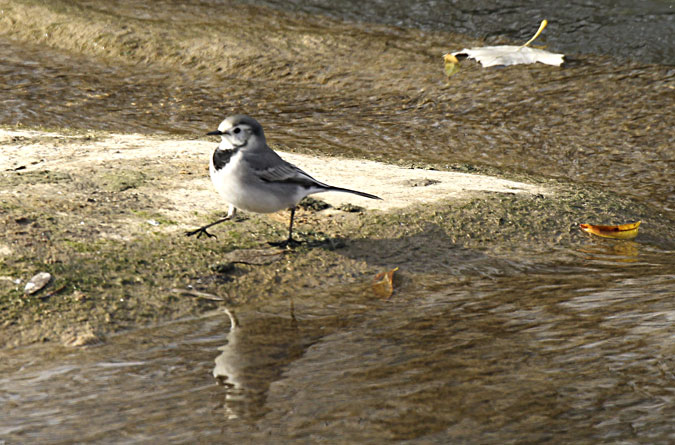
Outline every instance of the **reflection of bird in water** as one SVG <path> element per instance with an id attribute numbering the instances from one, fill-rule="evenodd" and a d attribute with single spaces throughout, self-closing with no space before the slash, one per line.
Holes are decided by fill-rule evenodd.
<path id="1" fill-rule="evenodd" d="M 224 307 L 224 311 L 227 315 L 230 321 L 230 331 L 227 336 L 227 343 L 219 349 L 221 353 L 215 360 L 216 365 L 213 371 L 214 378 L 217 378 L 219 384 L 223 385 L 227 384 L 228 386 L 237 387 L 242 386 L 238 381 L 239 372 L 236 360 L 231 360 L 231 355 L 235 353 L 238 340 L 237 335 L 240 327 L 239 322 L 234 313 Z"/>
<path id="2" fill-rule="evenodd" d="M 311 338 L 302 338 L 292 311 L 290 318 L 251 312 L 242 323 L 231 311 L 225 309 L 232 325 L 227 336 L 227 343 L 218 349 L 222 352 L 215 360 L 214 376 L 220 384 L 225 387 L 223 404 L 227 418 L 260 418 L 264 413 L 264 406 L 270 384 L 281 377 L 284 367 L 301 356 L 306 348 L 313 342 Z"/>

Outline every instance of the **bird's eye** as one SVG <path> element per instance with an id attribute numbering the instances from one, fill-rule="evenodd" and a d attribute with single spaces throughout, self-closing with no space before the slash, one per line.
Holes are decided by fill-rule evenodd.
<path id="1" fill-rule="evenodd" d="M 241 129 L 237 127 L 237 129 L 236 127 L 233 131 L 234 134 L 239 134 L 241 131 Z"/>

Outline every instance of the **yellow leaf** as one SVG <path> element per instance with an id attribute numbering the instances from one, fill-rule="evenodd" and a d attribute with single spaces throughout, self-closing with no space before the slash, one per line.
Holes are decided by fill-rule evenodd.
<path id="1" fill-rule="evenodd" d="M 378 273 L 375 277 L 372 286 L 373 292 L 379 297 L 384 299 L 388 299 L 393 293 L 393 278 L 394 274 L 399 268 L 397 267 L 388 271 Z"/>
<path id="2" fill-rule="evenodd" d="M 619 239 L 632 239 L 636 237 L 638 233 L 638 229 L 641 221 L 638 222 L 619 225 L 602 225 L 580 224 L 580 228 L 587 233 L 606 238 Z"/>
<path id="3" fill-rule="evenodd" d="M 445 70 L 445 74 L 449 77 L 456 73 L 459 69 L 459 60 L 452 54 L 444 54 Z"/>

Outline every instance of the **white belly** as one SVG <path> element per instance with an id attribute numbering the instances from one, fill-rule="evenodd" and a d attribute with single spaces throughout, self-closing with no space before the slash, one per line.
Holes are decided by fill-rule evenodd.
<path id="1" fill-rule="evenodd" d="M 293 207 L 307 194 L 297 187 L 266 183 L 254 176 L 246 164 L 241 164 L 242 152 L 240 151 L 231 157 L 228 163 L 221 170 L 216 170 L 211 159 L 210 170 L 210 175 L 215 188 L 225 201 L 238 209 L 259 213 L 270 213 Z"/>

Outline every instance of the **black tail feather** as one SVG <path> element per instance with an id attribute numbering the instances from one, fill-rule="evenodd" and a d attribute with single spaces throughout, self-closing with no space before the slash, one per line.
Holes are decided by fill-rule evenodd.
<path id="1" fill-rule="evenodd" d="M 335 191 L 340 192 L 349 193 L 372 199 L 381 200 L 383 199 L 379 197 L 378 196 L 363 192 L 344 188 L 332 186 L 330 186 L 324 191 Z"/>

